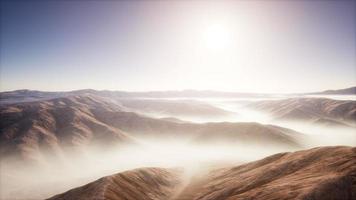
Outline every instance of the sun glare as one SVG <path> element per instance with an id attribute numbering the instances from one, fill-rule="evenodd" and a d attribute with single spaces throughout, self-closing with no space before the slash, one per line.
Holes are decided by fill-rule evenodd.
<path id="1" fill-rule="evenodd" d="M 228 26 L 223 23 L 213 23 L 206 27 L 204 34 L 204 41 L 207 48 L 215 50 L 224 49 L 228 46 L 231 41 L 231 34 L 229 30 Z"/>

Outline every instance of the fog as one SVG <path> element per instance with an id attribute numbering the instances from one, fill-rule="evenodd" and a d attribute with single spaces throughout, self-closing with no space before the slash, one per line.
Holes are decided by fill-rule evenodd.
<path id="1" fill-rule="evenodd" d="M 293 151 L 321 146 L 340 145 L 356 146 L 356 132 L 354 127 L 347 128 L 327 127 L 299 121 L 276 121 L 269 114 L 245 107 L 248 103 L 265 99 L 258 98 L 248 99 L 205 99 L 194 99 L 234 113 L 232 115 L 214 118 L 166 115 L 161 115 L 150 113 L 145 113 L 149 116 L 158 118 L 163 117 L 173 117 L 185 121 L 199 123 L 228 121 L 229 122 L 258 122 L 264 124 L 271 124 L 292 129 L 298 132 L 295 136 L 302 145 L 297 148 L 267 145 L 257 145 L 245 143 L 235 143 L 231 145 L 217 143 L 197 144 L 185 139 L 180 140 L 176 138 L 170 139 L 141 137 L 137 139 L 140 145 L 124 146 L 119 146 L 104 150 L 89 148 L 85 149 L 84 153 L 79 155 L 67 154 L 60 160 L 48 160 L 32 165 L 25 164 L 19 160 L 3 160 L 0 168 L 2 177 L 0 188 L 1 199 L 40 199 L 47 198 L 93 181 L 104 176 L 140 167 L 159 167 L 172 168 L 179 167 L 190 173 L 194 173 L 205 167 L 222 167 L 231 166 L 263 158 L 270 155 L 281 152 Z M 272 97 L 275 99 L 280 97 Z"/>
<path id="2" fill-rule="evenodd" d="M 279 152 L 297 150 L 292 148 L 270 147 L 242 144 L 237 144 L 233 146 L 217 144 L 201 145 L 192 144 L 186 141 L 168 140 L 161 140 L 157 138 L 143 138 L 140 145 L 113 148 L 109 150 L 87 149 L 83 155 L 74 155 L 66 154 L 63 160 L 47 160 L 40 164 L 32 165 L 24 165 L 19 161 L 10 161 L 3 163 L 1 167 L 2 181 L 0 186 L 1 190 L 1 199 L 40 199 L 47 198 L 85 184 L 105 176 L 132 169 L 146 167 L 183 168 L 187 173 L 192 174 L 201 169 L 208 167 L 225 167 L 259 159 Z"/>
<path id="3" fill-rule="evenodd" d="M 338 100 L 351 100 L 356 101 L 356 95 L 306 95 L 303 97 L 309 97 L 322 98 L 326 98 Z"/>
<path id="4" fill-rule="evenodd" d="M 308 135 L 308 139 L 303 142 L 306 147 L 322 146 L 335 145 L 341 145 L 356 146 L 356 128 L 352 123 L 349 128 L 345 127 L 334 127 L 319 125 L 314 123 L 310 123 L 303 121 L 294 120 L 292 121 L 280 120 L 276 120 L 270 115 L 266 113 L 246 107 L 247 102 L 235 101 L 226 101 L 224 102 L 212 102 L 210 103 L 216 106 L 236 113 L 236 117 L 227 119 L 224 121 L 239 122 L 250 122 L 255 121 L 264 124 L 271 124 L 291 129 L 307 135 Z M 350 95 L 349 98 L 344 97 L 344 100 L 350 100 L 351 97 L 355 97 Z M 254 99 L 249 102 L 257 101 Z"/>
<path id="5" fill-rule="evenodd" d="M 276 95 L 269 97 L 245 98 L 188 98 L 192 100 L 200 101 L 231 112 L 232 114 L 227 116 L 211 117 L 199 116 L 201 117 L 184 116 L 180 115 L 178 116 L 170 115 L 146 113 L 149 116 L 158 118 L 163 117 L 173 117 L 184 121 L 188 121 L 197 123 L 218 122 L 257 122 L 263 124 L 272 124 L 294 130 L 309 136 L 303 142 L 306 148 L 309 147 L 324 146 L 339 145 L 356 146 L 356 128 L 354 124 L 350 124 L 350 128 L 344 127 L 335 127 L 319 125 L 318 124 L 295 120 L 291 121 L 279 120 L 275 120 L 270 114 L 252 109 L 246 106 L 250 103 L 267 100 L 277 100 L 284 99 L 287 97 L 300 97 L 302 96 L 294 96 Z M 311 97 L 326 98 L 338 100 L 352 100 L 356 99 L 356 95 L 308 95 L 303 97 Z M 168 99 L 173 101 L 180 100 L 183 98 L 170 98 Z"/>
<path id="6" fill-rule="evenodd" d="M 83 155 L 65 155 L 64 160 L 58 161 L 47 161 L 41 164 L 34 166 L 24 165 L 14 161 L 3 163 L 1 167 L 2 181 L 0 186 L 1 190 L 1 199 L 40 199 L 47 198 L 85 184 L 105 176 L 136 168 L 147 167 L 182 168 L 188 173 L 193 174 L 201 169 L 208 167 L 223 167 L 236 165 L 247 162 L 257 160 L 276 153 L 292 151 L 318 146 L 331 145 L 355 145 L 355 131 L 352 136 L 338 130 L 337 134 L 332 134 L 332 129 L 322 135 L 309 135 L 303 139 L 304 146 L 300 148 L 294 148 L 270 146 L 267 145 L 259 146 L 251 144 L 241 143 L 232 145 L 214 144 L 197 145 L 185 140 L 171 140 L 155 138 L 142 138 L 139 145 L 113 148 L 109 150 L 87 149 Z"/>

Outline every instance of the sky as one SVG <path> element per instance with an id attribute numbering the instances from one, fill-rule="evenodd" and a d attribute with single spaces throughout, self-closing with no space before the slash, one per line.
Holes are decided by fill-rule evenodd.
<path id="1" fill-rule="evenodd" d="M 29 89 L 51 91 L 63 91 L 89 88 L 103 90 L 149 91 L 156 90 L 181 90 L 186 89 L 273 93 L 310 92 L 356 86 L 356 1 L 336 1 L 328 0 L 306 1 L 299 0 L 281 1 L 277 0 L 261 1 L 211 1 L 207 0 L 177 1 L 43 1 L 23 1 L 1 1 L 1 46 L 0 91 L 22 89 Z"/>

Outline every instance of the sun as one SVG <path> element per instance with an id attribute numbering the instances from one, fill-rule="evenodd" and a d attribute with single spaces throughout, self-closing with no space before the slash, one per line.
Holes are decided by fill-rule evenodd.
<path id="1" fill-rule="evenodd" d="M 203 33 L 203 39 L 205 44 L 208 49 L 217 50 L 219 50 L 227 48 L 231 42 L 231 33 L 228 26 L 226 24 L 222 23 L 215 22 L 210 24 L 209 24 L 205 29 Z"/>

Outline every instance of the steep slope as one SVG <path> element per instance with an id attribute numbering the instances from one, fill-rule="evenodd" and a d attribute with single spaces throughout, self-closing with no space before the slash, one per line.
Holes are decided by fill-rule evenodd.
<path id="1" fill-rule="evenodd" d="M 86 185 L 73 189 L 62 194 L 56 195 L 48 200 L 68 200 L 72 199 L 81 200 L 136 200 L 167 200 L 181 183 L 181 171 L 173 169 L 151 168 L 143 168 L 124 172 L 102 178 Z"/>
<path id="2" fill-rule="evenodd" d="M 252 108 L 270 113 L 275 119 L 284 120 L 303 120 L 312 122 L 316 122 L 319 120 L 328 120 L 329 124 L 333 121 L 335 121 L 335 124 L 342 123 L 349 123 L 356 124 L 356 101 L 350 101 L 336 100 L 324 98 L 292 98 L 290 99 L 267 101 L 263 101 L 254 103 L 247 105 Z"/>

